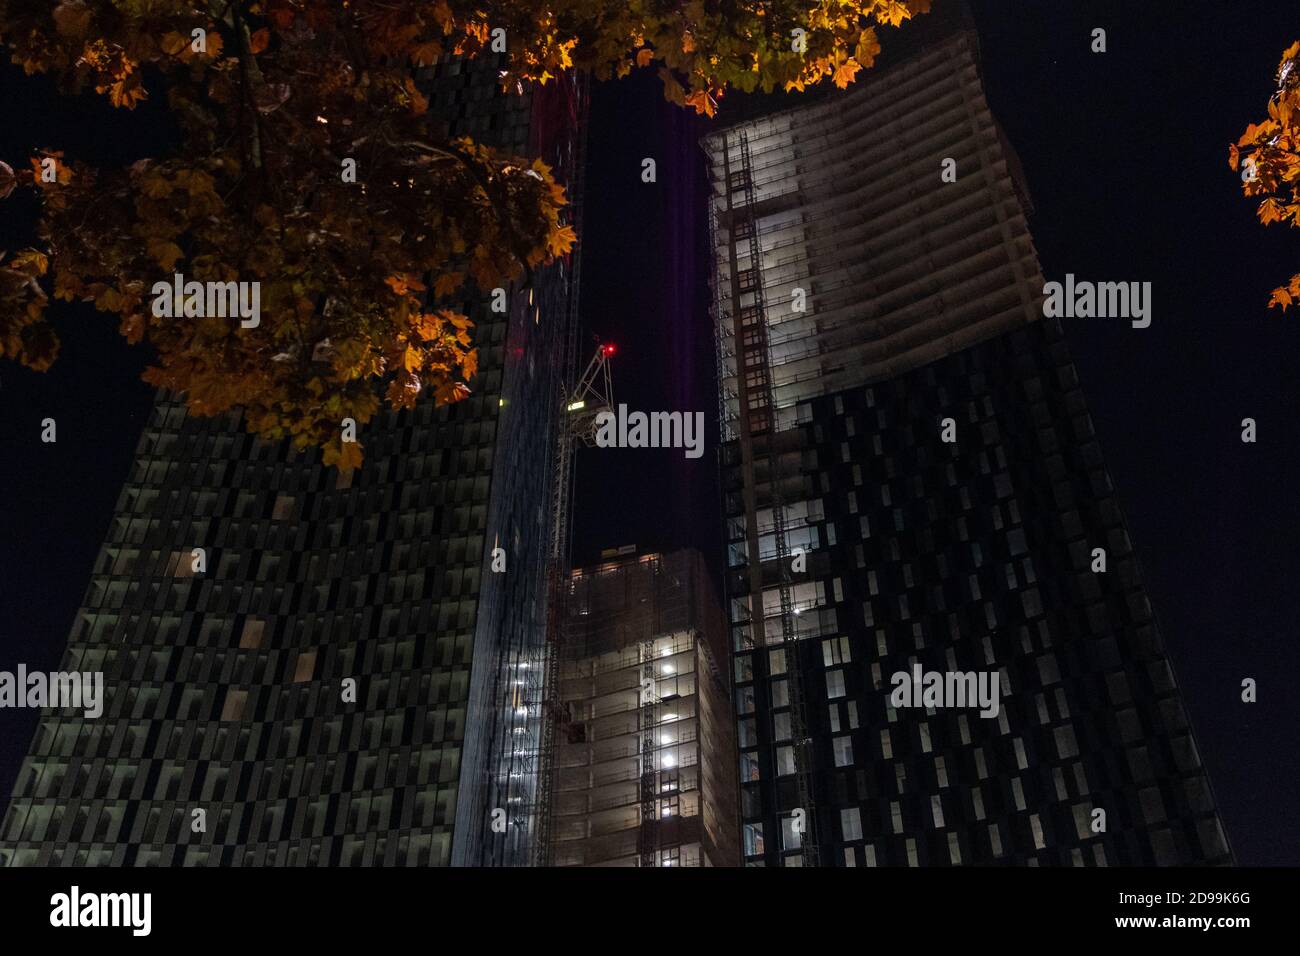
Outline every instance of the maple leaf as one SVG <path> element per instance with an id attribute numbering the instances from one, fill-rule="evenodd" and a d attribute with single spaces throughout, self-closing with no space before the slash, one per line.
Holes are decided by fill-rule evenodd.
<path id="1" fill-rule="evenodd" d="M 450 294 L 462 285 L 464 278 L 464 272 L 446 272 L 439 275 L 435 281 L 433 291 L 435 297 L 440 298 Z"/>
<path id="2" fill-rule="evenodd" d="M 860 64 L 853 58 L 850 58 L 837 66 L 834 72 L 833 81 L 838 88 L 844 89 L 853 82 L 856 74 L 860 68 Z"/>
<path id="3" fill-rule="evenodd" d="M 442 52 L 443 48 L 441 42 L 435 39 L 431 39 L 411 47 L 409 56 L 412 63 L 417 66 L 428 66 L 434 64 Z"/>
<path id="4" fill-rule="evenodd" d="M 264 27 L 253 31 L 249 38 L 249 51 L 254 55 L 260 54 L 267 49 L 270 41 L 270 30 Z"/>
<path id="5" fill-rule="evenodd" d="M 869 27 L 861 32 L 854 51 L 854 59 L 864 67 L 869 68 L 874 65 L 875 57 L 881 52 L 881 46 L 874 29 Z"/>
<path id="6" fill-rule="evenodd" d="M 170 56 L 177 56 L 183 51 L 189 48 L 190 44 L 189 38 L 175 31 L 169 31 L 162 36 L 159 41 L 162 51 Z"/>
<path id="7" fill-rule="evenodd" d="M 413 291 L 423 291 L 426 287 L 415 275 L 405 274 L 395 274 L 386 277 L 384 281 L 396 295 L 404 296 Z"/>
<path id="8" fill-rule="evenodd" d="M 10 268 L 25 275 L 33 277 L 44 275 L 48 268 L 48 257 L 39 251 L 32 249 L 25 249 L 14 256 L 10 263 Z"/>
<path id="9" fill-rule="evenodd" d="M 165 272 L 170 272 L 174 269 L 176 261 L 184 256 L 183 250 L 173 242 L 159 239 L 149 239 L 146 245 L 148 255 L 155 260 Z"/>
<path id="10" fill-rule="evenodd" d="M 716 102 L 709 94 L 708 90 L 695 90 L 685 97 L 685 104 L 694 107 L 697 113 L 713 117 L 716 112 Z"/>
<path id="11" fill-rule="evenodd" d="M 403 354 L 402 363 L 404 368 L 409 372 L 418 372 L 424 363 L 424 354 L 418 349 L 408 345 Z"/>

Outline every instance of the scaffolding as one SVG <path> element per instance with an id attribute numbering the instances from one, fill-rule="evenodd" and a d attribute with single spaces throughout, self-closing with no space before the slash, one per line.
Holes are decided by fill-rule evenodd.
<path id="1" fill-rule="evenodd" d="M 802 811 L 803 831 L 798 833 L 803 865 L 818 866 L 819 856 L 811 740 L 807 730 L 806 698 L 800 661 L 791 578 L 793 556 L 788 546 L 786 530 L 787 508 L 782 486 L 787 479 L 785 458 L 791 450 L 782 438 L 772 374 L 773 359 L 764 289 L 763 253 L 758 223 L 758 209 L 748 132 L 742 129 L 738 136 L 740 169 L 732 170 L 730 151 L 724 143 L 724 163 L 732 263 L 738 264 L 737 238 L 747 239 L 749 269 L 732 268 L 733 343 L 740 343 L 738 377 L 741 381 L 740 441 L 748 447 L 754 466 L 746 470 L 746 529 L 752 565 L 750 600 L 758 605 L 756 639 L 760 646 L 770 644 L 763 598 L 765 580 L 758 525 L 759 495 L 758 459 L 766 463 L 766 493 L 771 513 L 775 555 L 773 559 L 779 592 L 781 645 L 786 653 L 796 800 L 796 809 Z M 740 295 L 751 294 L 752 306 L 740 307 Z M 737 217 L 737 197 L 744 199 Z"/>
<path id="2" fill-rule="evenodd" d="M 734 733 L 725 678 L 715 664 L 726 626 L 701 562 L 693 552 L 640 555 L 626 549 L 600 565 L 572 572 L 566 589 L 564 623 L 550 705 L 561 717 L 552 756 L 552 861 L 555 865 L 656 867 L 730 865 L 736 863 Z"/>
<path id="3" fill-rule="evenodd" d="M 561 387 L 560 415 L 552 461 L 552 536 L 548 553 L 546 629 L 542 684 L 543 699 L 540 735 L 535 840 L 533 846 L 533 863 L 538 866 L 550 866 L 552 799 L 554 780 L 554 753 L 556 734 L 560 732 L 566 716 L 555 706 L 554 691 L 559 681 L 559 647 L 561 640 L 564 602 L 563 585 L 568 572 L 571 522 L 570 509 L 574 448 L 594 445 L 597 417 L 614 406 L 610 361 L 615 353 L 613 345 L 599 343 L 596 351 L 575 384 Z"/>

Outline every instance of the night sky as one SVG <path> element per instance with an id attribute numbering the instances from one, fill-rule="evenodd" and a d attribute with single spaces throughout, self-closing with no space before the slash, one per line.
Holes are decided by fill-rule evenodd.
<path id="1" fill-rule="evenodd" d="M 1235 4 L 975 0 L 987 97 L 1023 164 L 1035 207 L 1030 225 L 1046 277 L 1152 282 L 1154 311 L 1149 329 L 1107 319 L 1063 319 L 1097 431 L 1235 853 L 1241 864 L 1296 864 L 1300 859 L 1296 685 L 1300 676 L 1295 630 L 1300 514 L 1293 485 L 1300 462 L 1300 315 L 1267 310 L 1268 292 L 1300 268 L 1300 231 L 1260 226 L 1226 163 L 1227 144 L 1263 115 L 1280 53 L 1300 35 L 1300 7 L 1292 0 Z M 596 335 L 616 343 L 614 396 L 635 409 L 702 410 L 710 426 L 706 456 L 689 462 L 677 450 L 583 451 L 576 467 L 574 559 L 582 563 L 609 546 L 697 547 L 719 565 L 722 535 L 718 517 L 713 341 L 707 315 L 706 186 L 698 138 L 711 124 L 664 103 L 654 74 L 644 70 L 625 81 L 596 85 L 592 104 L 583 260 L 584 365 Z M 0 670 L 56 667 L 152 398 L 138 378 L 145 356 L 124 344 L 110 321 L 87 307 L 60 307 L 63 356 L 44 376 L 0 362 Z M 162 149 L 169 135 L 160 110 L 147 105 L 130 114 L 111 110 L 92 96 L 71 103 L 7 64 L 0 68 L 0 159 L 19 166 L 34 146 L 56 146 L 105 166 Z M 37 715 L 17 709 L 0 721 L 0 797 L 7 796 Z M 31 207 L 15 197 L 0 206 L 0 244 L 12 248 L 30 227 Z M 1259 703 L 1242 704 L 1239 685 L 1246 676 L 1258 680 Z M 40 443 L 40 419 L 58 419 L 58 444 Z M 1240 421 L 1258 421 L 1257 444 L 1240 442 Z M 1088 50 L 1094 27 L 1107 29 L 1107 53 Z M 640 182 L 644 157 L 657 159 L 658 183 Z"/>

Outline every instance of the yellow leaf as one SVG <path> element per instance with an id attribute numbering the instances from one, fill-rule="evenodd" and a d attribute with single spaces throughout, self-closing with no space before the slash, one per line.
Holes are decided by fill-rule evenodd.
<path id="1" fill-rule="evenodd" d="M 855 49 L 854 58 L 864 67 L 869 68 L 873 66 L 876 55 L 880 53 L 881 47 L 877 36 L 873 28 L 866 28 L 860 35 Z"/>
<path id="2" fill-rule="evenodd" d="M 341 441 L 337 464 L 341 471 L 350 472 L 361 465 L 364 457 L 360 443 L 355 441 Z"/>
<path id="3" fill-rule="evenodd" d="M 184 256 L 183 250 L 173 242 L 155 238 L 148 240 L 146 248 L 148 255 L 155 260 L 164 271 L 172 271 L 178 259 Z"/>
<path id="4" fill-rule="evenodd" d="M 696 90 L 685 97 L 685 104 L 694 107 L 697 113 L 706 115 L 710 117 L 714 116 L 716 112 L 716 102 L 709 94 L 707 90 Z"/>
<path id="5" fill-rule="evenodd" d="M 423 291 L 426 287 L 418 278 L 406 273 L 398 273 L 385 278 L 384 282 L 399 296 L 404 296 L 413 291 Z"/>
<path id="6" fill-rule="evenodd" d="M 48 259 L 46 255 L 34 249 L 26 249 L 14 256 L 9 265 L 12 269 L 30 277 L 44 275 L 48 267 Z"/>
<path id="7" fill-rule="evenodd" d="M 460 272 L 447 272 L 438 276 L 435 282 L 434 289 L 434 296 L 440 298 L 451 293 L 462 285 L 464 278 L 464 274 Z"/>
<path id="8" fill-rule="evenodd" d="M 654 51 L 649 48 L 643 48 L 637 51 L 636 58 L 636 66 L 641 67 L 647 66 L 654 60 Z"/>
<path id="9" fill-rule="evenodd" d="M 164 34 L 161 39 L 160 44 L 164 52 L 172 56 L 176 56 L 183 50 L 189 46 L 189 39 L 176 32 L 172 31 Z"/>
<path id="10" fill-rule="evenodd" d="M 840 89 L 844 89 L 853 82 L 856 74 L 860 68 L 860 64 L 853 58 L 849 58 L 835 69 L 833 76 L 833 81 L 836 87 Z"/>
<path id="11" fill-rule="evenodd" d="M 442 51 L 442 45 L 437 39 L 433 39 L 414 45 L 410 52 L 410 60 L 416 66 L 428 66 L 434 64 Z"/>

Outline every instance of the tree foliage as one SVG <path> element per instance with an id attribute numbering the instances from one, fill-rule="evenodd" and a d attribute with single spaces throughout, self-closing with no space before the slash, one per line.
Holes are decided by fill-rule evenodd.
<path id="1" fill-rule="evenodd" d="M 12 167 L 0 163 L 0 200 L 17 188 L 34 189 L 42 200 L 37 245 L 0 258 L 0 356 L 44 370 L 57 356 L 59 341 L 47 318 L 48 300 L 85 301 L 115 316 L 126 339 L 151 345 L 157 357 L 145 380 L 180 392 L 197 415 L 242 408 L 250 431 L 325 449 L 325 460 L 350 468 L 361 460 L 357 444 L 339 441 L 341 420 L 368 421 L 383 403 L 407 408 L 425 391 L 445 403 L 465 396 L 477 367 L 469 319 L 437 303 L 454 293 L 481 295 L 569 252 L 576 238 L 565 220 L 566 193 L 544 162 L 500 154 L 469 139 L 438 139 L 412 70 L 449 55 L 475 56 L 504 49 L 503 89 L 520 92 L 575 67 L 605 78 L 657 65 L 667 99 L 711 115 L 726 88 L 798 90 L 827 79 L 843 87 L 880 51 L 875 26 L 896 25 L 928 8 L 928 0 L 760 0 L 666 3 L 627 0 L 0 0 L 0 44 L 27 73 L 51 73 L 68 93 L 91 89 L 127 111 L 151 96 L 163 95 L 183 134 L 174 152 L 105 171 L 48 147 Z M 193 282 L 259 282 L 261 322 L 247 329 L 228 317 L 155 315 L 152 288 L 176 273 Z M 341 174 L 348 160 L 356 162 L 355 182 Z"/>
<path id="2" fill-rule="evenodd" d="M 1229 164 L 1233 170 L 1241 170 L 1243 193 L 1249 197 L 1262 197 L 1256 211 L 1261 224 L 1287 223 L 1300 228 L 1300 40 L 1290 46 L 1283 55 L 1276 77 L 1278 88 L 1268 102 L 1268 116 L 1258 124 L 1251 123 L 1236 144 L 1229 146 Z M 1274 289 L 1269 303 L 1270 307 L 1280 306 L 1283 311 L 1300 302 L 1300 273 L 1296 273 L 1285 285 Z"/>

